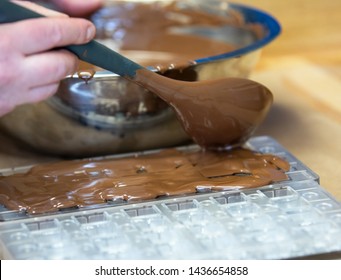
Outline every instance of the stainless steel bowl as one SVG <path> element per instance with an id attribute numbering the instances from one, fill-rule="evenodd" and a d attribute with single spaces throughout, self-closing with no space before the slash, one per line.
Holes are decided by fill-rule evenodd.
<path id="1" fill-rule="evenodd" d="M 68 76 L 62 81 L 57 94 L 48 100 L 37 104 L 21 106 L 11 113 L 0 119 L 0 127 L 38 150 L 46 153 L 67 156 L 88 156 L 127 152 L 163 147 L 181 144 L 190 140 L 173 114 L 172 109 L 152 93 L 147 91 L 108 71 L 97 71 L 93 78 L 87 83 L 77 75 Z M 184 27 L 173 30 L 173 32 L 198 35 L 214 40 L 218 39 L 239 46 L 232 51 L 196 59 L 185 68 L 168 69 L 162 73 L 172 78 L 184 80 L 205 80 L 231 76 L 238 77 L 248 77 L 250 73 L 258 61 L 262 48 L 276 38 L 280 32 L 280 25 L 271 15 L 255 8 L 231 3 L 221 0 L 188 0 L 179 2 L 187 8 L 193 6 L 194 9 L 220 16 L 230 16 L 237 13 L 242 17 L 244 24 L 240 26 L 222 26 L 215 29 L 195 26 Z M 152 56 L 155 60 L 162 59 L 162 53 L 143 51 L 131 51 L 124 53 L 133 60 L 139 60 L 145 56 Z M 100 15 L 106 10 L 100 10 L 92 18 L 98 29 L 110 28 L 110 23 Z M 160 71 L 155 66 L 147 66 L 152 71 Z M 107 40 L 101 41 L 109 46 L 113 41 Z M 115 5 L 116 1 L 108 1 L 108 5 Z"/>

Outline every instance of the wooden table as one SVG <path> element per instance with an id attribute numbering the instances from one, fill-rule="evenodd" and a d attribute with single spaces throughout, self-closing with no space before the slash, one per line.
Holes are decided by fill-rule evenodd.
<path id="1" fill-rule="evenodd" d="M 273 137 L 319 175 L 321 179 L 321 185 L 337 198 L 341 200 L 341 138 L 341 34 L 340 30 L 341 22 L 341 1 L 334 0 L 316 1 L 298 0 L 294 1 L 246 0 L 242 3 L 253 5 L 269 12 L 279 20 L 282 26 L 282 33 L 279 38 L 265 48 L 257 68 L 251 78 L 261 82 L 272 90 L 275 98 L 273 107 L 268 117 L 262 126 L 257 132 L 258 135 L 269 135 Z"/>
<path id="2" fill-rule="evenodd" d="M 256 133 L 258 135 L 268 135 L 274 138 L 299 159 L 321 176 L 321 185 L 339 200 L 341 200 L 341 150 L 341 85 L 340 81 L 341 73 L 341 18 L 339 14 L 341 10 L 341 1 L 337 0 L 312 1 L 304 0 L 273 1 L 269 0 L 247 0 L 239 2 L 257 7 L 267 11 L 276 17 L 281 23 L 283 30 L 279 38 L 265 48 L 258 66 L 251 78 L 260 82 L 269 87 L 274 93 L 275 101 L 268 118 Z M 55 158 L 40 155 L 26 148 L 5 135 L 0 134 L 0 168 L 17 166 L 52 160 Z"/>

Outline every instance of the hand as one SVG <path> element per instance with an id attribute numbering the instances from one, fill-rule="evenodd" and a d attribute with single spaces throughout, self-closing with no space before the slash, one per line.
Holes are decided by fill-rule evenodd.
<path id="1" fill-rule="evenodd" d="M 0 25 L 0 116 L 12 111 L 17 106 L 26 103 L 33 103 L 46 99 L 57 91 L 60 81 L 68 75 L 73 73 L 77 70 L 78 60 L 76 56 L 65 50 L 54 49 L 65 45 L 76 44 L 81 44 L 89 41 L 95 36 L 95 28 L 93 24 L 85 19 L 69 18 L 67 15 L 46 9 L 32 3 L 23 1 L 15 2 L 50 17 L 35 19 L 31 19 L 13 23 Z"/>
<path id="2" fill-rule="evenodd" d="M 64 12 L 71 16 L 77 17 L 80 16 L 84 16 L 100 8 L 103 4 L 104 0 L 52 0 L 49 2 L 52 2 L 59 8 Z"/>

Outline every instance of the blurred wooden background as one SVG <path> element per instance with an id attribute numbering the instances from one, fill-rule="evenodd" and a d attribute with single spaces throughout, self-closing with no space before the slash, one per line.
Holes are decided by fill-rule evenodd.
<path id="1" fill-rule="evenodd" d="M 290 0 L 284 1 L 262 0 L 239 0 L 238 3 L 246 4 L 254 6 L 264 10 L 270 13 L 279 20 L 282 26 L 282 34 L 274 43 L 269 45 L 265 50 L 264 54 L 267 56 L 298 55 L 310 58 L 317 62 L 341 65 L 341 1 L 337 0 Z"/>
<path id="2" fill-rule="evenodd" d="M 278 19 L 282 27 L 282 34 L 273 42 L 265 48 L 257 68 L 252 77 L 268 86 L 274 93 L 274 104 L 267 119 L 261 128 L 256 132 L 260 135 L 270 135 L 276 139 L 303 162 L 320 175 L 322 185 L 341 201 L 341 147 L 340 143 L 341 139 L 341 1 L 337 0 L 292 0 L 282 1 L 260 0 L 244 0 L 238 2 L 255 6 L 268 12 Z"/>

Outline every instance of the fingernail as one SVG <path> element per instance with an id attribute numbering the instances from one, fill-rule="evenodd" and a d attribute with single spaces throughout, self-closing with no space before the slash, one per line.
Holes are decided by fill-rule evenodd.
<path id="1" fill-rule="evenodd" d="M 96 31 L 94 26 L 89 26 L 91 27 L 88 27 L 86 35 L 86 39 L 89 41 L 94 38 L 95 34 L 95 30 Z"/>

